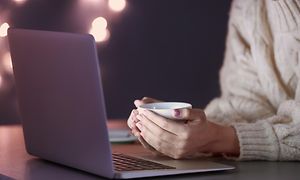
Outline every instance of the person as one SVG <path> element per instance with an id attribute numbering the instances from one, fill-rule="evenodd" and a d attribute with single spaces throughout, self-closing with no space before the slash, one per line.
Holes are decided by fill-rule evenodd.
<path id="1" fill-rule="evenodd" d="M 176 159 L 185 158 L 196 155 L 209 155 L 220 154 L 227 158 L 239 160 L 266 160 L 277 161 L 300 160 L 300 48 L 300 0 L 233 0 L 231 7 L 224 62 L 220 72 L 221 96 L 212 100 L 204 110 L 198 109 L 186 109 L 174 111 L 173 115 L 184 119 L 187 121 L 173 121 L 162 117 L 150 111 L 133 110 L 127 122 L 132 131 L 145 147 L 153 151 Z M 144 98 L 134 102 L 137 107 L 141 104 L 158 101 L 150 98 Z"/>

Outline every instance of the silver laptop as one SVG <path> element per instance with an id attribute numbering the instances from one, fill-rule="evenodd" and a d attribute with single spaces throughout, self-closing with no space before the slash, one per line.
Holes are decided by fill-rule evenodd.
<path id="1" fill-rule="evenodd" d="M 108 178 L 133 178 L 192 173 L 234 169 L 234 167 L 204 160 L 173 160 L 169 158 L 161 158 L 153 156 L 146 156 L 119 154 L 112 154 L 106 123 L 107 118 L 105 108 L 100 71 L 95 42 L 92 35 L 18 29 L 8 29 L 8 36 L 12 59 L 19 106 L 22 119 L 26 148 L 28 153 L 41 158 Z"/>

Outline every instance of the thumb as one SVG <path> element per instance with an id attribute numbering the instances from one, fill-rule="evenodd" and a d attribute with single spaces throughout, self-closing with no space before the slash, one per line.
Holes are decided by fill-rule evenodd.
<path id="1" fill-rule="evenodd" d="M 161 102 L 162 101 L 152 98 L 148 97 L 144 97 L 140 100 L 135 100 L 134 103 L 136 107 L 138 107 L 144 104 L 157 102 Z"/>

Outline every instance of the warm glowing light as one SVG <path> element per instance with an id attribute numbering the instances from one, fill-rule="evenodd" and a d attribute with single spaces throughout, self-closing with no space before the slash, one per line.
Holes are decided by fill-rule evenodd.
<path id="1" fill-rule="evenodd" d="M 87 8 L 89 8 L 85 10 L 90 10 L 88 11 L 93 12 L 95 10 L 99 10 L 99 7 L 104 7 L 106 4 L 107 0 L 76 0 L 79 1 L 80 7 L 80 8 L 83 12 L 87 12 L 83 9 Z"/>
<path id="2" fill-rule="evenodd" d="M 105 18 L 101 17 L 97 17 L 97 18 L 93 20 L 92 25 L 90 32 L 94 37 L 97 43 L 98 42 L 102 42 L 108 40 L 108 39 L 110 35 L 109 31 L 105 28 L 107 28 L 107 22 Z"/>
<path id="3" fill-rule="evenodd" d="M 1 87 L 3 83 L 3 79 L 1 75 L 0 76 L 0 87 Z"/>
<path id="4" fill-rule="evenodd" d="M 92 24 L 92 28 L 100 29 L 105 30 L 107 26 L 107 22 L 105 18 L 101 17 L 97 17 L 97 18 L 93 20 Z"/>
<path id="5" fill-rule="evenodd" d="M 98 3 L 100 1 L 98 0 L 82 0 L 83 2 L 92 3 Z"/>
<path id="6" fill-rule="evenodd" d="M 109 0 L 108 3 L 109 6 L 111 10 L 118 12 L 123 10 L 126 6 L 126 1 L 124 0 Z"/>
<path id="7" fill-rule="evenodd" d="M 11 56 L 9 52 L 5 53 L 3 57 L 3 61 L 2 63 L 4 68 L 7 72 L 12 73 L 13 71 L 12 65 Z"/>
<path id="8" fill-rule="evenodd" d="M 94 37 L 96 42 L 102 42 L 108 40 L 110 36 L 110 31 L 109 33 L 108 29 L 102 29 L 92 28 L 90 32 L 90 35 L 91 33 Z"/>
<path id="9" fill-rule="evenodd" d="M 3 37 L 7 36 L 7 31 L 9 27 L 9 24 L 7 23 L 3 23 L 0 27 L 0 37 Z"/>
<path id="10" fill-rule="evenodd" d="M 16 3 L 18 4 L 22 4 L 27 1 L 25 0 L 12 0 Z"/>

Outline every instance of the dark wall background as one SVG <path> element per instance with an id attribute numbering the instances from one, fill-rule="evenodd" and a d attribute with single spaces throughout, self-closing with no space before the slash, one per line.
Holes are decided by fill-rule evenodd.
<path id="1" fill-rule="evenodd" d="M 218 72 L 222 64 L 227 27 L 228 16 L 231 1 L 225 0 L 212 0 L 208 1 L 192 0 L 128 0 L 126 9 L 117 19 L 109 23 L 111 36 L 108 42 L 99 45 L 98 49 L 106 99 L 108 114 L 109 118 L 126 118 L 133 107 L 133 101 L 144 96 L 148 96 L 169 101 L 185 101 L 190 102 L 196 107 L 203 107 L 213 98 L 219 95 Z M 49 1 L 29 0 L 24 8 L 17 8 L 12 12 L 11 21 L 14 27 L 75 32 L 87 32 L 86 22 L 76 21 L 75 16 L 71 22 L 68 14 L 75 1 L 71 0 Z"/>
<path id="2" fill-rule="evenodd" d="M 148 96 L 170 101 L 187 101 L 198 107 L 203 107 L 214 97 L 219 95 L 218 74 L 219 69 L 222 63 L 230 2 L 214 0 L 210 1 L 188 0 L 190 1 L 178 0 L 167 1 L 151 0 L 142 1 L 134 0 L 130 2 L 130 10 L 122 16 L 122 20 L 112 28 L 112 36 L 108 46 L 99 49 L 101 64 L 104 70 L 104 80 L 105 90 L 109 115 L 119 117 L 125 117 L 133 106 L 132 101 L 143 96 Z"/>

